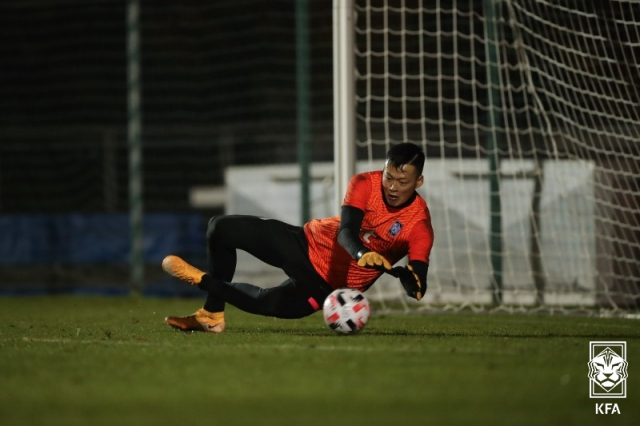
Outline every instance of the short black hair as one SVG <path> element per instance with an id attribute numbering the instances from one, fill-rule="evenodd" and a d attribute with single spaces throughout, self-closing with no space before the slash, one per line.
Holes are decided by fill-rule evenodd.
<path id="1" fill-rule="evenodd" d="M 395 168 L 401 168 L 404 164 L 413 165 L 416 169 L 418 176 L 422 175 L 425 159 L 425 154 L 419 146 L 413 143 L 407 142 L 393 145 L 387 153 L 386 159 L 388 164 L 389 164 Z"/>

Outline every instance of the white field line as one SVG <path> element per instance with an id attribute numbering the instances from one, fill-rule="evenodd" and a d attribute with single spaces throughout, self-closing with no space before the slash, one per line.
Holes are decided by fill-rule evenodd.
<path id="1" fill-rule="evenodd" d="M 303 344 L 299 345 L 289 344 L 247 344 L 244 343 L 236 345 L 223 344 L 219 346 L 218 349 L 252 349 L 295 350 L 347 351 L 356 352 L 402 352 L 406 353 L 410 352 L 423 353 L 426 348 L 414 347 L 396 347 L 392 348 L 386 347 L 356 346 L 326 345 L 307 345 Z M 102 345 L 127 346 L 158 346 L 171 347 L 196 346 L 193 344 L 178 345 L 167 342 L 124 341 L 118 340 L 76 339 L 44 338 L 38 338 L 22 337 L 21 341 L 28 343 L 56 344 L 63 345 L 70 344 L 91 345 L 95 344 Z M 0 341 L 8 342 L 13 339 L 0 339 Z"/>
<path id="2" fill-rule="evenodd" d="M 170 344 L 157 342 L 133 341 L 109 340 L 101 340 L 93 339 L 89 340 L 85 339 L 67 339 L 45 338 L 40 338 L 22 337 L 22 342 L 33 343 L 67 344 L 94 344 L 117 345 L 147 346 L 171 346 Z M 8 341 L 8 339 L 3 339 L 3 341 Z"/>
<path id="3" fill-rule="evenodd" d="M 374 353 L 378 352 L 393 353 L 423 354 L 430 353 L 436 354 L 441 353 L 474 354 L 479 355 L 491 353 L 497 353 L 486 348 L 452 347 L 447 349 L 439 347 L 434 348 L 426 343 L 422 346 L 403 346 L 389 347 L 332 345 L 302 344 L 270 344 L 252 343 L 230 344 L 226 343 L 216 347 L 220 351 L 247 351 L 259 349 L 264 349 L 276 351 L 310 351 L 345 352 Z M 178 344 L 166 342 L 125 341 L 117 340 L 36 338 L 22 337 L 22 341 L 28 343 L 36 343 L 65 345 L 69 344 L 117 346 L 162 347 L 195 347 L 200 345 L 194 343 Z M 518 356 L 522 355 L 517 350 L 503 349 L 498 354 L 508 356 Z M 16 341 L 14 339 L 0 339 L 0 342 Z M 336 338 L 349 338 L 345 336 L 342 337 L 336 336 Z"/>

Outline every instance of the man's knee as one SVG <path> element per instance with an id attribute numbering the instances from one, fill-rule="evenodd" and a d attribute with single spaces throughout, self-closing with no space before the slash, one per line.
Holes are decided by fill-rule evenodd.
<path id="1" fill-rule="evenodd" d="M 210 240 L 217 237 L 220 233 L 220 231 L 223 227 L 222 224 L 228 216 L 214 216 L 209 220 L 206 234 L 207 240 L 211 241 Z"/>

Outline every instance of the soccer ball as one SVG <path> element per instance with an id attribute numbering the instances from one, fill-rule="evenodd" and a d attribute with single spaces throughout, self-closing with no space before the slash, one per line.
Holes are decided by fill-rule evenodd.
<path id="1" fill-rule="evenodd" d="M 345 334 L 353 334 L 363 329 L 370 318 L 371 308 L 368 300 L 363 293 L 357 290 L 348 288 L 342 288 L 333 291 L 324 301 L 323 306 L 324 321 L 331 329 L 338 333 Z"/>

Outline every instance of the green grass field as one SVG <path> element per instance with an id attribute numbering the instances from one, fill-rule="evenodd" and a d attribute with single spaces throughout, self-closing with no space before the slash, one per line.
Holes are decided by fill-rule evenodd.
<path id="1" fill-rule="evenodd" d="M 162 322 L 165 315 L 190 313 L 201 305 L 198 299 L 62 297 L 0 298 L 0 425 L 345 425 L 568 425 L 637 424 L 640 420 L 640 324 L 637 320 L 471 314 L 373 316 L 363 334 L 339 337 L 326 328 L 319 313 L 303 320 L 280 320 L 248 315 L 229 307 L 227 314 L 228 329 L 223 335 L 187 334 L 172 330 Z M 590 340 L 626 341 L 629 361 L 628 398 L 615 400 L 589 399 L 587 367 Z M 595 403 L 617 402 L 622 414 L 595 414 Z"/>

